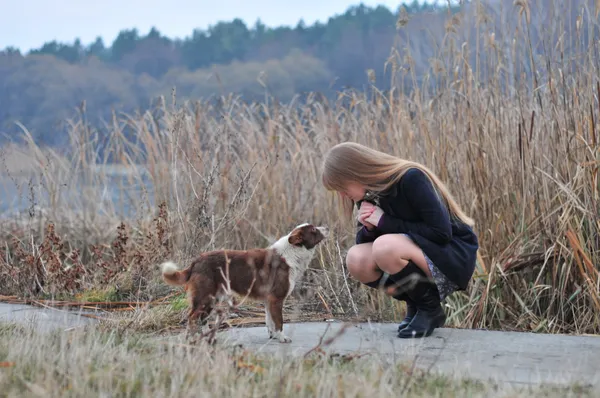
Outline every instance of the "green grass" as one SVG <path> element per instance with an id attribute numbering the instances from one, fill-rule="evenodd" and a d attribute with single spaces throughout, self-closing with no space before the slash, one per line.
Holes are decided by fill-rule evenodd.
<path id="1" fill-rule="evenodd" d="M 89 302 L 93 303 L 96 302 L 105 302 L 118 301 L 122 300 L 122 298 L 115 287 L 107 287 L 100 289 L 96 288 L 92 288 L 84 291 L 76 296 L 77 300 L 85 302 Z"/>
<path id="2" fill-rule="evenodd" d="M 169 304 L 172 310 L 176 311 L 180 311 L 188 309 L 188 301 L 184 292 L 173 297 L 169 302 Z"/>

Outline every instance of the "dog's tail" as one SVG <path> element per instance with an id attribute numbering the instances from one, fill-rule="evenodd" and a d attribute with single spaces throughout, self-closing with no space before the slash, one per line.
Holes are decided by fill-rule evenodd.
<path id="1" fill-rule="evenodd" d="M 192 267 L 189 267 L 183 270 L 178 270 L 178 266 L 174 262 L 168 261 L 161 264 L 160 267 L 163 279 L 167 284 L 177 286 L 184 285 L 189 279 L 191 275 L 191 271 Z"/>

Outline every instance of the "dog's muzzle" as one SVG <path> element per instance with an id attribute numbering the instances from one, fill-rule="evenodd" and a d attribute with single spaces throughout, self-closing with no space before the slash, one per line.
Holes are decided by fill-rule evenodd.
<path id="1" fill-rule="evenodd" d="M 328 237 L 330 232 L 328 227 L 326 226 L 321 226 L 316 228 L 321 232 L 323 236 L 327 238 Z"/>

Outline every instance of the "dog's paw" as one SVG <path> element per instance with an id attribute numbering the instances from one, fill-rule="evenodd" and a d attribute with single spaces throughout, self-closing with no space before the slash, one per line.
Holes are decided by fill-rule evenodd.
<path id="1" fill-rule="evenodd" d="M 291 338 L 288 337 L 282 334 L 279 337 L 279 342 L 282 343 L 290 343 L 292 342 Z"/>
<path id="2" fill-rule="evenodd" d="M 281 330 L 280 332 L 276 332 L 270 333 L 270 338 L 272 339 L 276 339 L 281 343 L 290 343 L 292 342 L 291 338 L 287 337 Z"/>

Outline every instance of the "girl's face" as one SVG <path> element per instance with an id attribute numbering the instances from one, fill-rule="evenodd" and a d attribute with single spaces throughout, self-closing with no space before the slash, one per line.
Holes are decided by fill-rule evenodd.
<path id="1" fill-rule="evenodd" d="M 345 189 L 340 192 L 341 195 L 350 199 L 356 202 L 364 198 L 366 190 L 363 186 L 359 184 L 354 182 L 349 183 L 345 184 Z"/>

